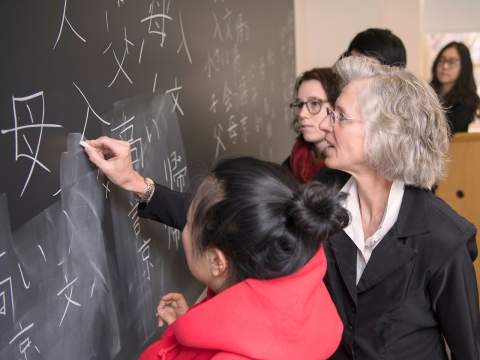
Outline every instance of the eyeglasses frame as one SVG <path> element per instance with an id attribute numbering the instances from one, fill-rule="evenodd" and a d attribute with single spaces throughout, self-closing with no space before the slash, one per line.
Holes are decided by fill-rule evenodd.
<path id="1" fill-rule="evenodd" d="M 350 121 L 359 121 L 363 122 L 363 120 L 359 119 L 351 118 L 343 116 L 337 115 L 334 112 L 334 111 L 327 107 L 326 106 L 327 117 L 330 116 L 332 123 L 332 125 L 335 125 L 336 121 L 336 118 L 338 118 L 340 122 L 341 121 L 349 120 Z"/>
<path id="2" fill-rule="evenodd" d="M 298 107 L 298 112 L 299 114 L 304 105 L 305 106 L 306 106 L 308 112 L 312 115 L 317 115 L 321 110 L 324 103 L 328 102 L 328 100 L 324 100 L 315 98 L 311 98 L 304 102 L 296 101 L 290 104 L 289 106 L 294 116 L 299 116 L 294 113 L 294 107 Z M 308 102 L 310 101 L 316 101 L 320 102 L 320 108 L 318 112 L 314 113 L 309 109 Z"/>
<path id="3" fill-rule="evenodd" d="M 446 63 L 450 69 L 451 66 L 452 67 L 456 67 L 461 65 L 461 60 L 459 59 L 450 58 L 440 57 L 437 62 L 437 66 L 444 66 Z"/>

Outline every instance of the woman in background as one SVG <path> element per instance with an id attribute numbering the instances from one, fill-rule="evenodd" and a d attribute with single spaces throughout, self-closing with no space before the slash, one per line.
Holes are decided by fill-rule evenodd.
<path id="1" fill-rule="evenodd" d="M 326 146 L 325 135 L 319 128 L 319 124 L 326 115 L 326 107 L 334 108 L 336 100 L 339 94 L 339 87 L 335 79 L 331 68 L 314 68 L 301 74 L 296 80 L 294 91 L 294 102 L 290 105 L 294 118 L 292 127 L 298 135 L 289 157 L 284 161 L 283 165 L 291 169 L 295 178 L 301 185 L 314 180 L 319 181 L 327 185 L 334 185 L 343 186 L 350 176 L 346 173 L 325 167 L 325 150 Z"/>
<path id="2" fill-rule="evenodd" d="M 160 340 L 152 344 L 140 358 L 141 360 L 196 359 L 326 359 L 337 349 L 343 329 L 343 325 L 323 282 L 327 264 L 322 244 L 325 239 L 348 224 L 349 216 L 339 203 L 343 196 L 319 183 L 299 185 L 288 170 L 279 165 L 247 157 L 222 160 L 204 177 L 190 204 L 182 234 L 182 240 L 189 268 L 193 275 L 208 287 L 207 298 L 190 309 L 182 295 L 173 293 L 164 295 L 158 307 L 159 326 L 166 322 L 170 325 Z M 98 165 L 113 182 L 143 197 L 146 183 L 133 169 L 130 154 L 130 148 L 127 142 L 102 137 L 88 143 L 97 149 L 86 149 L 91 161 Z M 184 215 L 172 210 L 183 208 L 183 198 L 156 184 L 150 203 L 165 207 L 174 225 L 182 223 Z M 113 155 L 108 161 L 104 159 L 103 154 Z"/>
<path id="3" fill-rule="evenodd" d="M 434 61 L 432 69 L 432 79 L 431 84 L 437 92 L 444 105 L 450 108 L 447 114 L 449 122 L 451 133 L 464 132 L 468 131 L 468 125 L 474 118 L 480 104 L 480 99 L 476 91 L 477 90 L 473 74 L 473 67 L 472 62 L 468 48 L 462 42 L 451 42 L 442 49 Z"/>

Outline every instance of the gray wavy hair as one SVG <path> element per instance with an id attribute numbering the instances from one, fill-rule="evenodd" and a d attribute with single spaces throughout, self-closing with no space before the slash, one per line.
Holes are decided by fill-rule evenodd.
<path id="1" fill-rule="evenodd" d="M 356 80 L 366 80 L 366 85 L 358 95 L 361 113 L 365 123 L 365 160 L 368 165 L 375 169 L 388 180 L 400 180 L 410 185 L 422 188 L 431 188 L 439 178 L 445 177 L 445 166 L 450 135 L 445 110 L 440 103 L 436 93 L 428 83 L 407 69 L 376 64 L 367 58 L 350 56 L 336 62 L 333 69 L 340 79 L 342 89 L 349 83 Z"/>

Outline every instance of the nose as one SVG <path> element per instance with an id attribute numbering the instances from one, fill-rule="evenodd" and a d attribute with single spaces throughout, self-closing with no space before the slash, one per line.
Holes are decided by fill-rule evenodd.
<path id="1" fill-rule="evenodd" d="M 308 117 L 310 114 L 307 108 L 307 106 L 306 104 L 302 104 L 304 105 L 300 108 L 299 109 L 298 117 L 303 118 Z"/>
<path id="2" fill-rule="evenodd" d="M 319 124 L 319 130 L 320 130 L 325 133 L 333 132 L 333 126 L 330 115 L 326 115 Z"/>

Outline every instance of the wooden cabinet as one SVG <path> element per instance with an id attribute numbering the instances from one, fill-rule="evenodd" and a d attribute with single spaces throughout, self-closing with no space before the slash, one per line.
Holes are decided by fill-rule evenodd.
<path id="1" fill-rule="evenodd" d="M 450 160 L 447 167 L 448 171 L 446 178 L 438 182 L 438 187 L 434 194 L 445 201 L 462 216 L 474 224 L 477 228 L 477 246 L 480 250 L 480 133 L 456 133 L 451 141 L 449 150 Z M 476 273 L 478 286 L 480 290 L 480 257 L 479 255 L 474 263 Z"/>

